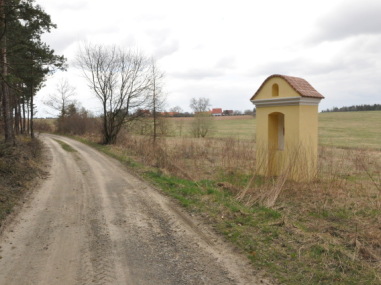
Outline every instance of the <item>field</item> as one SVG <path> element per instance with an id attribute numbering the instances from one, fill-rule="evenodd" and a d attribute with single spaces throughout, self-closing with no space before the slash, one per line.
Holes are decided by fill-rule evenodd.
<path id="1" fill-rule="evenodd" d="M 347 148 L 370 149 L 381 150 L 381 111 L 369 111 L 365 112 L 341 112 L 319 113 L 319 146 L 331 146 Z M 229 116 L 227 117 L 215 117 L 213 120 L 213 125 L 210 132 L 206 137 L 215 138 L 232 138 L 251 141 L 255 140 L 256 124 L 256 119 L 251 116 Z M 174 137 L 191 137 L 190 130 L 190 126 L 193 118 L 168 118 L 166 121 L 170 130 L 167 136 Z M 54 127 L 54 119 L 37 119 L 35 123 L 42 131 L 51 131 Z"/>
<path id="2" fill-rule="evenodd" d="M 366 112 L 341 112 L 319 113 L 319 144 L 323 146 L 330 146 L 356 148 L 376 149 L 381 150 L 381 111 L 370 111 Z M 232 117 L 218 117 L 214 118 L 214 124 L 210 137 L 221 138 L 231 137 L 241 139 L 255 139 L 256 121 L 252 116 L 234 116 Z M 171 118 L 169 120 L 176 136 L 180 135 L 177 130 L 179 122 L 183 122 L 182 136 L 189 136 L 190 123 L 193 118 Z"/>
<path id="3" fill-rule="evenodd" d="M 354 148 L 364 148 L 381 150 L 381 111 L 368 111 L 366 112 L 351 112 L 329 113 L 323 113 L 319 114 L 319 138 L 320 145 L 345 147 Z"/>

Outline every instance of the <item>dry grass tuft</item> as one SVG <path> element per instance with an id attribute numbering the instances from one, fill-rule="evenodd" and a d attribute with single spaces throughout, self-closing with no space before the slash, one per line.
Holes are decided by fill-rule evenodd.
<path id="1" fill-rule="evenodd" d="M 15 206 L 19 203 L 21 199 L 27 192 L 32 182 L 43 173 L 41 165 L 42 145 L 37 139 L 32 140 L 27 137 L 19 136 L 16 146 L 9 146 L 0 142 L 0 224 L 1 227 L 2 222 L 13 210 Z"/>

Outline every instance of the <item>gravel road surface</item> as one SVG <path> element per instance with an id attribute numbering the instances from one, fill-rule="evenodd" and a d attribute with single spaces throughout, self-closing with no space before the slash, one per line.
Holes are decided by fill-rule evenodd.
<path id="1" fill-rule="evenodd" d="M 12 221 L 0 236 L 0 284 L 8 285 L 103 284 L 226 284 L 269 284 L 257 277 L 245 257 L 240 256 L 205 224 L 196 217 L 192 217 L 167 197 L 130 173 L 118 162 L 81 143 L 67 138 L 51 135 L 40 135 L 45 144 L 49 165 L 49 176 L 43 180 Z M 71 146 L 76 152 L 66 152 L 56 140 L 60 140 Z"/>

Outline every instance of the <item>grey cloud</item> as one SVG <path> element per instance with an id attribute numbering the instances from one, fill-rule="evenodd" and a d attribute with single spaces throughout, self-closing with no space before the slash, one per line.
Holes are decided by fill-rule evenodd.
<path id="1" fill-rule="evenodd" d="M 171 32 L 169 28 L 157 28 L 155 29 L 150 29 L 146 31 L 147 34 L 150 39 L 151 43 L 153 47 L 153 56 L 158 59 L 159 59 L 172 54 L 179 50 L 179 43 L 177 39 L 172 38 Z"/>
<path id="2" fill-rule="evenodd" d="M 233 68 L 235 67 L 236 59 L 234 56 L 225 56 L 218 61 L 216 65 L 216 68 L 229 69 Z"/>
<path id="3" fill-rule="evenodd" d="M 75 42 L 83 39 L 81 34 L 75 33 L 61 33 L 57 32 L 57 33 L 50 35 L 46 37 L 47 39 L 48 44 L 58 52 L 60 53 L 64 52 L 66 48 L 67 48 Z"/>
<path id="4" fill-rule="evenodd" d="M 159 59 L 172 54 L 179 50 L 179 43 L 176 41 L 172 41 L 170 42 L 162 44 L 164 45 L 159 46 L 154 49 L 154 57 L 158 59 Z"/>
<path id="5" fill-rule="evenodd" d="M 307 58 L 303 57 L 277 62 L 270 62 L 266 64 L 257 66 L 256 68 L 248 71 L 246 75 L 251 76 L 278 74 L 292 75 L 296 76 L 315 75 L 333 74 L 339 72 L 352 72 L 356 73 L 365 70 L 378 70 L 381 63 L 381 51 L 375 47 L 381 47 L 381 39 L 374 41 L 364 41 L 360 43 L 357 41 L 353 41 L 353 43 L 343 48 L 342 51 L 330 60 L 324 61 L 317 61 L 313 58 Z"/>
<path id="6" fill-rule="evenodd" d="M 292 60 L 279 62 L 271 62 L 267 64 L 259 66 L 255 69 L 248 72 L 247 75 L 251 77 L 254 76 L 268 76 L 274 74 L 280 74 L 294 76 L 303 76 L 307 74 L 316 74 L 329 73 L 339 69 L 343 69 L 343 65 L 341 64 L 330 62 L 332 63 L 313 63 L 300 58 Z"/>
<path id="7" fill-rule="evenodd" d="M 367 0 L 363 1 L 354 1 L 350 2 L 344 1 L 341 6 L 330 14 L 321 19 L 318 23 L 319 27 L 319 32 L 313 36 L 313 41 L 322 41 L 326 40 L 330 41 L 335 40 L 339 40 L 353 36 L 375 34 L 381 34 L 381 1 L 375 0 Z"/>
<path id="8" fill-rule="evenodd" d="M 57 3 L 56 5 L 57 9 L 61 11 L 64 10 L 80 10 L 85 8 L 88 7 L 88 1 L 80 1 L 76 0 L 78 1 L 71 1 L 73 2 L 67 1 L 61 3 Z"/>
<path id="9" fill-rule="evenodd" d="M 54 33 L 45 35 L 47 41 L 56 51 L 63 52 L 68 47 L 74 43 L 80 41 L 85 41 L 88 36 L 104 33 L 102 34 L 107 34 L 115 32 L 115 29 L 111 26 L 104 25 L 101 29 L 90 29 L 86 30 L 85 28 L 79 28 L 74 31 L 64 30 L 57 29 Z"/>
<path id="10" fill-rule="evenodd" d="M 145 14 L 141 15 L 135 16 L 136 21 L 144 23 L 149 22 L 154 22 L 152 23 L 160 22 L 166 19 L 165 18 L 165 17 L 161 15 L 153 14 Z"/>
<path id="11" fill-rule="evenodd" d="M 210 99 L 211 108 L 220 108 L 225 109 L 239 110 L 251 109 L 255 106 L 249 101 L 253 93 L 252 86 L 233 85 L 230 87 L 223 86 L 223 87 L 213 83 L 205 85 L 205 84 L 200 85 L 196 83 L 187 84 L 176 90 L 169 97 L 169 106 L 180 106 L 183 110 L 190 111 L 189 105 L 191 98 L 195 98 L 204 97 Z"/>
<path id="12" fill-rule="evenodd" d="M 294 75 L 298 73 L 302 70 L 303 70 L 303 62 L 300 60 L 287 60 L 289 61 L 275 62 L 270 62 L 266 64 L 258 66 L 253 70 L 249 72 L 249 76 L 254 76 L 263 75 L 268 76 L 272 74 Z"/>
<path id="13" fill-rule="evenodd" d="M 168 41 L 171 35 L 171 32 L 169 28 L 150 28 L 145 31 L 153 45 L 159 45 L 163 43 L 164 42 Z"/>
<path id="14" fill-rule="evenodd" d="M 202 79 L 219 77 L 224 75 L 224 72 L 216 70 L 200 69 L 193 69 L 183 72 L 178 72 L 170 74 L 173 77 L 180 79 L 200 80 Z"/>
<path id="15" fill-rule="evenodd" d="M 225 110 L 242 110 L 251 109 L 255 106 L 249 101 L 254 91 L 252 86 L 233 85 L 229 87 L 219 85 L 214 83 L 206 84 L 197 84 L 197 82 L 192 82 L 191 84 L 187 84 L 173 91 L 168 97 L 168 107 L 179 106 L 186 111 L 191 111 L 189 105 L 191 98 L 195 98 L 204 97 L 210 99 L 211 108 L 221 108 Z"/>
<path id="16" fill-rule="evenodd" d="M 339 107 L 343 106 L 367 104 L 374 104 L 380 102 L 380 97 L 381 87 L 379 81 L 380 73 L 374 74 L 372 70 L 362 71 L 364 72 L 354 73 L 341 72 L 334 75 L 334 76 L 324 75 L 317 77 L 315 81 L 319 84 L 317 90 L 326 97 L 322 102 L 320 108 L 321 110 L 334 107 L 334 106 Z"/>

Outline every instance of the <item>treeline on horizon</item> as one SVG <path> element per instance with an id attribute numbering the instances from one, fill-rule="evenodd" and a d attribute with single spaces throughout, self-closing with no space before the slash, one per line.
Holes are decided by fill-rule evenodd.
<path id="1" fill-rule="evenodd" d="M 343 112 L 362 111 L 374 111 L 381 110 L 381 104 L 366 105 L 366 104 L 364 105 L 360 105 L 346 106 L 338 108 L 339 107 L 334 107 L 330 109 L 323 110 L 322 112 Z"/>

